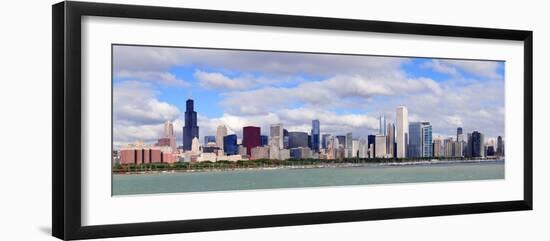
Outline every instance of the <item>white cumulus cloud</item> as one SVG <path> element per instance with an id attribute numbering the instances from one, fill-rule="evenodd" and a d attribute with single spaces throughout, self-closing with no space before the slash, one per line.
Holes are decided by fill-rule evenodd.
<path id="1" fill-rule="evenodd" d="M 496 61 L 483 61 L 463 60 L 441 59 L 434 59 L 430 61 L 423 64 L 422 67 L 433 69 L 435 71 L 453 76 L 454 77 L 460 77 L 460 71 L 474 75 L 478 77 L 492 79 L 502 79 L 503 77 L 498 72 L 500 62 Z"/>
<path id="2" fill-rule="evenodd" d="M 147 81 L 159 83 L 164 85 L 182 87 L 187 87 L 191 85 L 187 81 L 177 78 L 174 74 L 167 72 L 145 71 L 133 71 L 123 70 L 115 73 L 115 77 L 126 78 L 133 80 L 140 81 Z"/>
<path id="3" fill-rule="evenodd" d="M 166 120 L 174 121 L 180 116 L 180 112 L 177 107 L 165 102 L 160 101 L 155 97 L 156 93 L 151 89 L 151 84 L 133 81 L 125 81 L 114 86 L 113 93 L 113 113 L 114 127 L 113 129 L 115 142 L 132 142 L 138 140 L 150 141 L 158 139 L 161 135 L 163 129 L 162 125 Z"/>

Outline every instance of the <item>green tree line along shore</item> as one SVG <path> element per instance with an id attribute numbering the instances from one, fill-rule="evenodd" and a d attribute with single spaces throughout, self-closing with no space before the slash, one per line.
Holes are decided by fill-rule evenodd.
<path id="1" fill-rule="evenodd" d="M 313 167 L 327 165 L 363 164 L 374 163 L 391 163 L 414 162 L 424 162 L 433 160 L 450 161 L 460 161 L 477 160 L 481 158 L 475 158 L 439 157 L 437 158 L 429 157 L 423 158 L 401 158 L 397 159 L 387 158 L 349 158 L 333 160 L 319 159 L 291 159 L 283 160 L 265 159 L 251 160 L 229 161 L 221 161 L 213 162 L 209 161 L 197 162 L 192 162 L 160 163 L 126 164 L 115 164 L 112 169 L 113 173 L 129 173 L 136 172 L 159 171 L 179 171 L 224 170 L 255 168 L 295 167 L 297 166 L 304 167 Z"/>

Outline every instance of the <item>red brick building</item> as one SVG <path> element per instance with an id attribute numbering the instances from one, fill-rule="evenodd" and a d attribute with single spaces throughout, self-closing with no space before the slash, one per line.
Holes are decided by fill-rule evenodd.
<path id="1" fill-rule="evenodd" d="M 120 164 L 135 164 L 158 163 L 173 163 L 179 160 L 178 159 L 177 155 L 168 151 L 164 152 L 162 148 L 156 147 L 128 147 L 120 150 Z"/>
<path id="2" fill-rule="evenodd" d="M 261 146 L 261 140 L 260 127 L 251 126 L 247 126 L 243 128 L 243 138 L 242 145 L 247 148 L 247 155 L 251 156 L 251 151 L 253 147 Z"/>

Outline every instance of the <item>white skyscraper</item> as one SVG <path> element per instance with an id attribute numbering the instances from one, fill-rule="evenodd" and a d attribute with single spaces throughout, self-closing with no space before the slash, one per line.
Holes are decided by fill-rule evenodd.
<path id="1" fill-rule="evenodd" d="M 174 136 L 173 124 L 169 121 L 166 121 L 164 127 L 164 131 L 165 137 L 169 137 Z"/>
<path id="2" fill-rule="evenodd" d="M 444 155 L 446 157 L 452 157 L 454 153 L 453 154 L 453 150 L 455 143 L 455 142 L 452 137 L 451 137 L 444 139 L 443 145 Z"/>
<path id="3" fill-rule="evenodd" d="M 270 142 L 277 142 L 273 145 L 276 146 L 280 149 L 283 149 L 283 129 L 282 124 L 272 124 L 270 127 Z M 269 144 L 270 146 L 272 145 L 270 144 Z"/>
<path id="4" fill-rule="evenodd" d="M 434 138 L 433 143 L 433 156 L 436 157 L 441 157 L 445 156 L 443 144 L 443 140 L 439 137 L 438 138 Z"/>
<path id="5" fill-rule="evenodd" d="M 385 115 L 381 115 L 379 118 L 379 133 L 377 134 L 386 135 L 387 135 L 386 124 L 386 119 Z"/>
<path id="6" fill-rule="evenodd" d="M 177 149 L 176 144 L 176 139 L 174 131 L 173 125 L 170 121 L 166 121 L 164 127 L 164 134 L 166 139 L 167 137 L 170 141 L 170 148 L 172 152 L 176 152 Z"/>
<path id="7" fill-rule="evenodd" d="M 457 132 L 457 147 L 455 153 L 455 155 L 459 157 L 464 156 L 464 151 L 466 144 L 465 138 L 463 133 L 462 132 L 462 128 L 460 128 L 460 132 Z"/>
<path id="8" fill-rule="evenodd" d="M 224 140 L 223 142 L 224 136 L 228 135 L 227 134 L 227 130 L 226 126 L 222 125 L 221 125 L 217 127 L 216 136 L 216 146 L 220 148 L 223 152 L 224 148 Z"/>
<path id="9" fill-rule="evenodd" d="M 387 157 L 386 142 L 386 136 L 384 135 L 380 135 L 380 134 L 375 136 L 375 157 L 379 158 L 383 158 Z"/>
<path id="10" fill-rule="evenodd" d="M 200 145 L 199 139 L 196 137 L 195 136 L 192 140 L 192 144 L 191 149 L 192 154 L 196 155 L 200 153 L 199 145 Z"/>
<path id="11" fill-rule="evenodd" d="M 332 136 L 331 136 L 328 141 L 327 146 L 327 159 L 336 159 L 337 157 L 338 146 L 339 146 L 338 140 L 336 137 Z"/>
<path id="12" fill-rule="evenodd" d="M 394 156 L 394 152 L 395 134 L 395 129 L 393 124 L 392 123 L 388 123 L 387 125 L 386 132 L 386 149 L 389 157 L 393 157 Z"/>
<path id="13" fill-rule="evenodd" d="M 368 143 L 366 139 L 363 138 L 359 140 L 359 150 L 358 157 L 361 158 L 367 158 L 368 156 Z"/>
<path id="14" fill-rule="evenodd" d="M 350 132 L 346 134 L 345 151 L 345 156 L 346 158 L 350 158 L 353 157 L 352 152 L 352 143 L 353 137 L 351 132 Z"/>
<path id="15" fill-rule="evenodd" d="M 408 112 L 407 108 L 404 106 L 399 106 L 396 110 L 396 130 L 397 158 L 406 158 L 408 139 L 409 131 Z"/>

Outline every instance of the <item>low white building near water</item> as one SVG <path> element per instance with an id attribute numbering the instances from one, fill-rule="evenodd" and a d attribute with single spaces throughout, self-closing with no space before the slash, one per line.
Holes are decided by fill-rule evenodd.
<path id="1" fill-rule="evenodd" d="M 251 155 L 250 159 L 253 160 L 264 159 L 268 159 L 269 157 L 269 148 L 267 147 L 262 146 L 258 146 L 251 149 Z"/>
<path id="2" fill-rule="evenodd" d="M 244 158 L 240 155 L 228 155 L 230 156 L 222 155 L 224 156 L 219 156 L 217 157 L 217 161 L 231 161 L 235 162 L 241 160 L 246 160 L 246 158 Z"/>
<path id="3" fill-rule="evenodd" d="M 197 161 L 201 162 L 206 161 L 216 162 L 217 158 L 217 155 L 214 153 L 200 153 L 202 154 L 198 157 Z"/>

